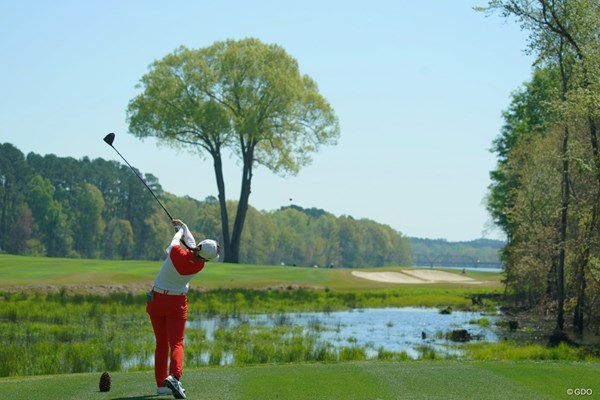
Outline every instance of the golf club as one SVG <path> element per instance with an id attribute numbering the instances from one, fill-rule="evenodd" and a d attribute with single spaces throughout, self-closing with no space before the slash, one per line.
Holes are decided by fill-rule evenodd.
<path id="1" fill-rule="evenodd" d="M 115 133 L 110 133 L 105 136 L 103 140 L 114 149 L 117 153 L 126 163 L 134 173 L 140 180 L 150 192 L 154 198 L 159 204 L 168 216 L 170 220 L 174 220 L 168 211 L 163 205 L 152 190 L 126 159 L 121 154 L 113 145 L 115 137 Z"/>
<path id="2" fill-rule="evenodd" d="M 160 201 L 153 191 L 147 184 L 144 180 L 124 157 L 113 145 L 115 137 L 115 133 L 111 132 L 105 136 L 103 140 L 110 146 L 114 149 L 117 154 L 121 157 L 134 173 L 140 180 L 149 191 L 167 215 L 172 222 L 173 218 L 169 212 Z M 190 248 L 185 241 L 181 240 L 186 247 Z"/>

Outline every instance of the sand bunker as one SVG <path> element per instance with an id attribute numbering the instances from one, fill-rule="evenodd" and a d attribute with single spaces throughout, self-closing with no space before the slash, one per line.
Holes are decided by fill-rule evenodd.
<path id="1" fill-rule="evenodd" d="M 361 278 L 376 281 L 390 283 L 408 283 L 412 284 L 427 283 L 425 280 L 414 277 L 403 273 L 395 272 L 370 272 L 352 271 L 352 275 Z"/>
<path id="2" fill-rule="evenodd" d="M 413 284 L 442 283 L 456 283 L 479 284 L 481 282 L 466 276 L 437 270 L 407 270 L 400 272 L 392 272 L 388 271 L 380 272 L 372 272 L 352 271 L 352 275 L 361 278 L 381 282 L 390 283 Z"/>

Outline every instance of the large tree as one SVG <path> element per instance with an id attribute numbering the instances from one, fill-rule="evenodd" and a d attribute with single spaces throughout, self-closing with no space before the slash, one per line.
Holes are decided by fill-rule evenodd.
<path id="1" fill-rule="evenodd" d="M 139 86 L 143 91 L 131 101 L 128 107 L 129 132 L 138 137 L 156 137 L 160 141 L 176 147 L 185 147 L 203 156 L 207 154 L 212 157 L 221 213 L 223 250 L 225 254 L 224 261 L 238 263 L 241 236 L 248 207 L 254 166 L 261 165 L 282 176 L 294 174 L 311 161 L 310 153 L 316 152 L 322 144 L 335 144 L 339 135 L 339 124 L 332 108 L 319 92 L 316 83 L 309 77 L 300 73 L 297 61 L 278 45 L 269 45 L 253 38 L 238 41 L 230 40 L 215 43 L 208 47 L 195 50 L 182 47 L 152 64 L 148 73 L 142 77 Z M 231 150 L 241 161 L 241 188 L 233 229 L 230 233 L 222 159 L 225 148 Z M 196 174 L 186 171 L 193 180 Z M 199 180 L 196 184 L 208 184 Z"/>

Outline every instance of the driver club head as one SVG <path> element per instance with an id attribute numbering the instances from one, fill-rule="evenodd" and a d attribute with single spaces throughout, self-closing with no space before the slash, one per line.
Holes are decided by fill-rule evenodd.
<path id="1" fill-rule="evenodd" d="M 113 133 L 111 132 L 105 136 L 103 140 L 109 145 L 112 146 L 115 138 L 115 133 Z"/>

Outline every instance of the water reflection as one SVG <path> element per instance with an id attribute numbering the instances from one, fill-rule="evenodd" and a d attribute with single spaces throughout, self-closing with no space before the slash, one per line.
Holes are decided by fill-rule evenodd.
<path id="1" fill-rule="evenodd" d="M 214 341 L 214 333 L 219 328 L 233 329 L 243 324 L 251 326 L 278 326 L 283 325 L 301 327 L 304 335 L 313 335 L 320 343 L 329 343 L 337 347 L 357 346 L 366 348 L 368 358 L 375 358 L 379 349 L 397 352 L 406 352 L 410 358 L 419 358 L 421 346 L 427 346 L 445 354 L 460 354 L 460 346 L 448 346 L 455 343 L 446 338 L 448 333 L 454 330 L 465 329 L 472 338 L 492 342 L 498 341 L 499 333 L 495 326 L 498 316 L 484 316 L 478 312 L 463 312 L 455 311 L 448 314 L 442 314 L 435 308 L 401 307 L 403 308 L 359 309 L 349 311 L 288 313 L 247 315 L 240 317 L 216 317 L 188 321 L 190 327 L 204 330 L 207 340 Z M 226 363 L 234 361 L 230 359 Z"/>

